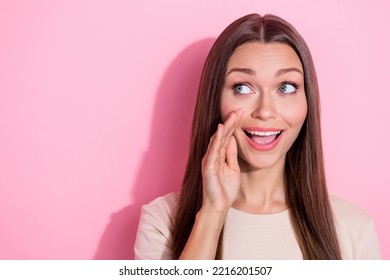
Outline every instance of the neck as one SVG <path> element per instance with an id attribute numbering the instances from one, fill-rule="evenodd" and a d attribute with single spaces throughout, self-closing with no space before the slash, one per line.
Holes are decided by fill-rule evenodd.
<path id="1" fill-rule="evenodd" d="M 240 164 L 241 168 L 241 184 L 240 191 L 236 200 L 233 205 L 234 208 L 246 212 L 257 214 L 264 214 L 277 213 L 287 209 L 285 194 L 285 181 L 284 174 L 285 158 L 279 161 L 273 167 L 258 169 L 250 168 L 246 168 L 244 164 Z"/>

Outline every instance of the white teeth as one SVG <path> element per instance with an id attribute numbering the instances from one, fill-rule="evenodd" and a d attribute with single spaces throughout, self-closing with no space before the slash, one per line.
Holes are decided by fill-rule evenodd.
<path id="1" fill-rule="evenodd" d="M 269 136 L 276 135 L 282 132 L 280 131 L 269 131 L 265 132 L 257 131 L 246 131 L 249 133 L 253 135 L 262 136 Z"/>

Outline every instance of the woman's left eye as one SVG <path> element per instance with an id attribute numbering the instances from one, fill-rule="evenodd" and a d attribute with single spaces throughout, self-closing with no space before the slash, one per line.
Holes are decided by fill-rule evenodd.
<path id="1" fill-rule="evenodd" d="M 253 92 L 253 91 L 248 85 L 244 84 L 237 84 L 233 86 L 233 92 L 237 94 L 249 94 Z"/>
<path id="2" fill-rule="evenodd" d="M 280 85 L 278 90 L 280 90 L 278 91 L 285 94 L 294 93 L 297 89 L 297 85 L 290 83 L 284 83 Z"/>

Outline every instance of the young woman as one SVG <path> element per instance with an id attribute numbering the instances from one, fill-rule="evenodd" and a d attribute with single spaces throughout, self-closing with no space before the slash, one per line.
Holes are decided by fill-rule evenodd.
<path id="1" fill-rule="evenodd" d="M 325 181 L 320 126 L 319 93 L 314 65 L 307 45 L 295 29 L 287 22 L 276 16 L 251 14 L 238 19 L 225 29 L 216 41 L 207 58 L 201 79 L 193 122 L 190 153 L 180 194 L 173 193 L 157 199 L 143 207 L 135 245 L 135 259 L 377 259 L 381 257 L 378 242 L 372 218 L 352 203 L 328 194 Z"/>

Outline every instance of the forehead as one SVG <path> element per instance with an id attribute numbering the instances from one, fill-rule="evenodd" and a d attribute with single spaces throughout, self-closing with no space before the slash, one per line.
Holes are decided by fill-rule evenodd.
<path id="1" fill-rule="evenodd" d="M 249 42 L 251 43 L 246 43 L 238 47 L 233 53 L 229 60 L 227 72 L 230 68 L 237 67 L 248 68 L 253 69 L 276 71 L 283 68 L 295 67 L 303 71 L 303 68 L 300 59 L 296 53 L 289 45 L 281 43 L 271 43 Z"/>

